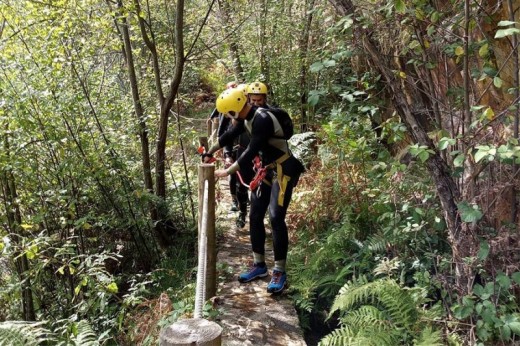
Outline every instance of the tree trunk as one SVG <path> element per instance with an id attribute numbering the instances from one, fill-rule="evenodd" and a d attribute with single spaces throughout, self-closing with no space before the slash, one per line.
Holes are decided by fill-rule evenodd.
<path id="1" fill-rule="evenodd" d="M 173 105 L 182 77 L 185 61 L 183 36 L 184 0 L 178 0 L 176 10 L 175 33 L 175 69 L 168 94 L 161 105 L 160 118 L 158 128 L 158 134 L 156 150 L 156 183 L 157 195 L 163 199 L 167 198 L 166 197 L 165 166 L 166 164 L 165 153 L 168 128 L 168 122 Z"/>
<path id="2" fill-rule="evenodd" d="M 306 19 L 300 39 L 300 50 L 299 54 L 300 66 L 300 92 L 301 96 L 300 101 L 300 109 L 302 122 L 300 132 L 307 132 L 309 120 L 307 117 L 307 112 L 308 86 L 307 80 L 308 62 L 307 60 L 309 43 L 310 29 L 312 24 L 313 14 L 312 9 L 314 8 L 315 0 L 306 0 L 305 5 L 305 13 Z"/>
<path id="3" fill-rule="evenodd" d="M 225 35 L 228 36 L 229 48 L 229 56 L 232 63 L 233 73 L 237 82 L 242 82 L 244 79 L 244 72 L 240 57 L 240 52 L 239 45 L 237 41 L 237 36 L 234 29 L 230 25 L 229 20 L 232 16 L 230 15 L 232 11 L 229 6 L 231 5 L 226 1 L 218 1 L 219 9 L 217 13 L 217 17 L 218 21 L 223 29 L 225 29 Z"/>
<path id="4" fill-rule="evenodd" d="M 18 198 L 15 178 L 11 170 L 4 169 L 2 172 L 0 183 L 2 190 L 9 232 L 16 236 L 13 240 L 17 245 L 21 245 L 24 237 L 23 233 L 21 212 L 18 202 Z M 18 276 L 21 283 L 22 297 L 22 308 L 24 321 L 35 321 L 36 317 L 35 313 L 31 282 L 29 275 L 29 263 L 26 255 L 19 252 L 13 256 L 16 260 L 15 263 Z M 4 140 L 4 154 L 8 159 L 10 155 L 10 150 L 8 137 L 9 124 L 5 124 L 6 130 Z"/>
<path id="5" fill-rule="evenodd" d="M 151 171 L 151 164 L 149 146 L 148 132 L 140 97 L 136 73 L 130 36 L 127 19 L 124 14 L 122 0 L 118 0 L 118 5 L 120 12 L 121 23 L 120 28 L 123 36 L 124 52 L 127 65 L 128 73 L 134 106 L 134 110 L 139 124 L 139 134 L 141 145 L 141 157 L 143 168 L 143 175 L 145 188 L 150 193 L 154 193 L 153 182 Z M 151 206 L 151 216 L 154 221 L 156 218 L 157 212 L 155 206 Z"/>
<path id="6" fill-rule="evenodd" d="M 393 106 L 419 145 L 425 146 L 434 152 L 426 162 L 428 168 L 432 175 L 447 225 L 449 241 L 452 247 L 453 260 L 455 264 L 457 289 L 461 295 L 466 295 L 471 289 L 473 270 L 463 259 L 475 254 L 478 247 L 478 243 L 470 227 L 462 223 L 458 210 L 457 203 L 460 199 L 460 193 L 455 182 L 451 176 L 448 164 L 443 160 L 426 131 L 421 125 L 412 111 L 412 106 L 407 102 L 406 92 L 391 71 L 395 70 L 394 66 L 381 54 L 377 45 L 366 33 L 361 27 L 355 27 L 355 36 L 363 43 L 363 48 L 373 65 L 381 74 L 386 85 L 391 93 Z M 350 0 L 331 1 L 342 15 L 355 14 L 356 10 Z M 410 102 L 422 102 L 415 99 Z"/>

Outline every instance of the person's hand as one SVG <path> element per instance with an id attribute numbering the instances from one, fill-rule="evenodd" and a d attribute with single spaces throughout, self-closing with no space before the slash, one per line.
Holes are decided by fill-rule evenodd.
<path id="1" fill-rule="evenodd" d="M 227 157 L 225 160 L 224 165 L 225 168 L 227 168 L 233 164 L 234 162 L 234 161 L 231 157 Z"/>
<path id="2" fill-rule="evenodd" d="M 215 161 L 215 160 L 212 154 L 203 153 L 201 156 L 202 158 L 202 162 L 205 163 L 211 163 Z"/>
<path id="3" fill-rule="evenodd" d="M 227 170 L 225 169 L 219 169 L 214 171 L 216 172 L 214 173 L 216 177 L 224 177 L 228 176 Z"/>

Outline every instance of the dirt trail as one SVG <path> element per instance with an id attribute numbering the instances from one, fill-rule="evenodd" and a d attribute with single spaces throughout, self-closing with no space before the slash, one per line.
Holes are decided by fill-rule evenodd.
<path id="1" fill-rule="evenodd" d="M 238 274 L 245 269 L 246 264 L 252 261 L 249 238 L 249 226 L 239 230 L 235 227 L 236 212 L 229 212 L 231 200 L 227 183 L 221 180 L 218 194 L 221 198 L 217 206 L 217 216 L 216 223 L 217 229 L 223 230 L 218 240 L 218 253 L 217 257 L 220 275 L 216 302 L 222 312 L 219 316 L 217 321 L 224 329 L 222 337 L 222 345 L 227 346 L 233 345 L 306 346 L 302 331 L 299 326 L 296 312 L 288 296 L 284 292 L 280 295 L 272 295 L 266 292 L 266 288 L 271 276 L 248 283 L 242 284 L 237 281 Z M 266 244 L 266 263 L 270 269 L 269 274 L 273 265 L 272 240 L 269 229 Z"/>

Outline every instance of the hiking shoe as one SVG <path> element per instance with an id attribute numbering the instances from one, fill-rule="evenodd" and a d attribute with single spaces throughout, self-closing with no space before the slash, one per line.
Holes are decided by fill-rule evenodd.
<path id="1" fill-rule="evenodd" d="M 234 200 L 230 209 L 230 211 L 235 212 L 239 210 L 236 200 L 235 202 Z"/>
<path id="2" fill-rule="evenodd" d="M 242 229 L 246 224 L 245 217 L 244 213 L 240 213 L 237 219 L 236 220 L 236 224 L 237 228 Z"/>
<path id="3" fill-rule="evenodd" d="M 277 293 L 282 291 L 286 286 L 286 273 L 277 270 L 273 270 L 272 277 L 270 282 L 267 287 L 267 292 L 270 293 Z"/>
<path id="4" fill-rule="evenodd" d="M 267 276 L 268 275 L 267 266 L 261 266 L 256 263 L 254 263 L 249 269 L 248 271 L 240 274 L 238 280 L 239 282 L 244 283 L 249 282 L 258 278 L 262 278 Z"/>

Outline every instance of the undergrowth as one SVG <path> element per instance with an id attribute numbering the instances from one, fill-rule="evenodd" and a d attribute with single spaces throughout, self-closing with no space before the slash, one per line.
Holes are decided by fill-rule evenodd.
<path id="1" fill-rule="evenodd" d="M 408 304 L 418 310 L 420 304 L 430 307 L 435 305 L 438 315 L 446 314 L 442 307 L 436 304 L 441 294 L 440 270 L 445 264 L 438 258 L 449 258 L 450 249 L 445 241 L 444 228 L 427 174 L 416 164 L 405 165 L 393 159 L 377 141 L 356 140 L 330 142 L 327 131 L 337 132 L 337 128 L 331 125 L 321 133 L 322 144 L 316 161 L 302 179 L 292 206 L 294 227 L 298 231 L 293 234 L 289 257 L 293 298 L 299 314 L 302 327 L 308 330 L 321 330 L 321 337 L 335 330 L 323 341 L 323 345 L 356 344 L 344 341 L 356 335 L 351 329 L 351 315 L 346 315 L 347 305 L 332 306 L 345 292 L 344 285 L 348 282 L 355 283 L 362 277 L 366 285 L 390 281 L 405 298 L 408 293 L 406 287 L 421 290 L 423 299 L 419 302 L 409 297 Z M 380 328 L 389 345 L 398 340 L 402 344 L 420 343 L 420 339 L 410 338 L 417 325 L 405 332 L 401 328 L 395 338 Z M 379 305 L 370 300 L 354 304 L 358 313 L 385 314 Z M 432 323 L 426 323 L 420 327 L 432 333 L 424 336 L 424 340 L 441 340 L 441 330 Z M 376 345 L 378 340 L 374 330 L 365 329 L 358 335 L 371 335 Z M 300 211 L 305 211 L 305 217 L 298 217 Z"/>

